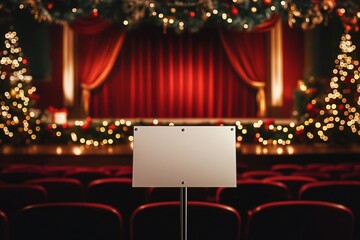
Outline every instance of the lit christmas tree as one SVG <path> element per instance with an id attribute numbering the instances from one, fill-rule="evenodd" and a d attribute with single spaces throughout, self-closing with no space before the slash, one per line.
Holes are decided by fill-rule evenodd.
<path id="1" fill-rule="evenodd" d="M 31 107 L 34 105 L 36 96 L 34 93 L 36 89 L 31 83 L 32 77 L 27 74 L 27 69 L 26 67 L 27 61 L 23 56 L 22 50 L 19 46 L 19 39 L 15 31 L 10 31 L 5 34 L 4 47 L 0 54 L 0 104 L 1 108 L 0 129 L 0 143 L 21 144 L 25 144 L 38 141 L 41 129 L 40 126 L 40 121 Z"/>
<path id="2" fill-rule="evenodd" d="M 360 138 L 360 70 L 359 61 L 352 58 L 356 46 L 352 43 L 350 34 L 346 32 L 342 35 L 339 47 L 341 51 L 338 55 L 335 61 L 335 66 L 333 70 L 333 76 L 330 82 L 330 90 L 323 98 L 313 99 L 306 107 L 307 112 L 303 121 L 297 128 L 297 133 L 304 133 L 309 140 L 316 141 L 320 141 L 334 143 L 342 143 L 359 142 Z"/>

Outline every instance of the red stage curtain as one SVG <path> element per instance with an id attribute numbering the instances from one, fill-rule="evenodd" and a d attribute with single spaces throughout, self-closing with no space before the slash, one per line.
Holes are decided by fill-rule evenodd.
<path id="1" fill-rule="evenodd" d="M 279 16 L 276 15 L 271 18 L 260 25 L 252 32 L 226 31 L 219 31 L 222 43 L 232 66 L 241 79 L 258 91 L 256 97 L 258 109 L 257 116 L 260 117 L 264 117 L 266 113 L 265 89 L 266 85 L 267 70 L 267 66 L 269 62 L 265 53 L 268 47 L 267 34 L 266 32 L 270 31 L 279 20 Z"/>
<path id="2" fill-rule="evenodd" d="M 217 30 L 211 29 L 204 29 L 200 32 L 195 34 L 184 33 L 180 35 L 170 33 L 163 35 L 161 29 L 149 27 L 145 27 L 128 33 L 123 47 L 111 72 L 101 87 L 92 91 L 92 95 L 90 112 L 92 117 L 107 118 L 117 117 L 132 118 L 144 118 L 167 117 L 191 118 L 214 117 L 224 118 L 239 117 L 256 117 L 257 108 L 256 103 L 256 96 L 257 90 L 250 86 L 238 76 L 232 67 L 234 61 L 240 61 L 251 69 L 257 69 L 249 78 L 261 81 L 265 80 L 266 66 L 266 48 L 264 42 L 265 37 L 261 34 L 258 40 L 255 34 L 244 38 L 241 33 L 234 35 L 234 46 L 229 46 L 238 54 L 240 48 L 247 48 L 245 54 L 251 54 L 238 59 L 229 59 L 223 47 Z M 84 54 L 79 55 L 84 62 L 78 65 L 90 69 L 94 67 L 100 69 L 105 66 L 97 61 L 95 46 L 93 53 L 86 52 L 88 48 L 93 49 L 88 36 L 81 39 L 79 46 Z M 107 33 L 105 36 L 96 36 L 110 39 Z M 259 56 L 254 59 L 255 52 Z M 237 37 L 241 43 L 237 42 Z"/>
<path id="3" fill-rule="evenodd" d="M 267 46 L 266 33 L 260 32 L 246 33 L 248 32 L 236 32 L 220 31 L 221 42 L 227 54 L 229 61 L 239 77 L 249 85 L 258 91 L 257 96 L 258 113 L 257 114 L 258 117 L 264 117 L 265 113 L 265 99 L 266 73 L 268 60 L 265 53 Z"/>
<path id="4" fill-rule="evenodd" d="M 118 56 L 125 37 L 125 33 L 120 31 L 113 25 L 110 27 L 107 22 L 101 21 L 94 25 L 84 23 L 88 22 L 84 20 L 80 22 L 76 22 L 80 25 L 73 25 L 78 37 L 78 61 L 77 69 L 82 89 L 82 102 L 85 113 L 88 113 L 90 102 L 90 92 L 101 85 L 106 80 L 114 65 Z"/>

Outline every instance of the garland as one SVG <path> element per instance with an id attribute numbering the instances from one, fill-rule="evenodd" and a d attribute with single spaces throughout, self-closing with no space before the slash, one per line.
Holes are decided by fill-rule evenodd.
<path id="1" fill-rule="evenodd" d="M 188 0 L 184 1 L 176 0 L 4 0 L 0 5 L 0 21 L 9 21 L 17 10 L 29 10 L 37 21 L 56 22 L 70 22 L 79 18 L 90 17 L 97 17 L 110 20 L 127 30 L 148 22 L 161 26 L 165 32 L 170 29 L 176 32 L 186 31 L 195 32 L 206 25 L 230 29 L 251 31 L 267 20 L 276 15 L 287 21 L 290 27 L 300 27 L 304 30 L 312 29 L 319 24 L 327 24 L 328 20 L 335 16 L 340 18 L 346 28 L 352 30 L 358 30 L 359 15 L 360 5 L 354 1 L 350 0 L 339 1 L 335 0 Z"/>

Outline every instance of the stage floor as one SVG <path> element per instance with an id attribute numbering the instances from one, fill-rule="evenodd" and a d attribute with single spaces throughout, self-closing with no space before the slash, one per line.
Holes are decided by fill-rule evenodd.
<path id="1" fill-rule="evenodd" d="M 82 145 L 39 145 L 17 146 L 6 145 L 0 146 L 0 164 L 3 165 L 18 163 L 23 163 L 49 165 L 84 165 L 93 166 L 116 165 L 132 165 L 132 146 L 129 144 L 102 146 L 98 147 Z M 242 144 L 236 148 L 237 162 L 246 164 L 251 168 L 266 168 L 270 165 L 277 163 L 295 163 L 306 164 L 312 162 L 327 162 L 331 163 L 350 162 L 360 162 L 360 144 L 345 146 L 335 146 L 324 144 L 305 144 L 281 146 L 279 145 L 272 145 L 264 146 L 257 144 Z"/>

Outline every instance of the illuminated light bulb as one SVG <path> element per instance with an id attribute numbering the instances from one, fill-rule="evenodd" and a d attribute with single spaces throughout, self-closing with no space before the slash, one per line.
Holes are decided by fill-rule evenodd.
<path id="1" fill-rule="evenodd" d="M 246 129 L 242 129 L 241 133 L 242 131 L 242 134 L 246 135 L 244 134 L 247 134 L 247 130 Z"/>
<path id="2" fill-rule="evenodd" d="M 124 20 L 123 23 L 123 25 L 127 26 L 129 23 L 129 21 L 128 20 Z"/>

